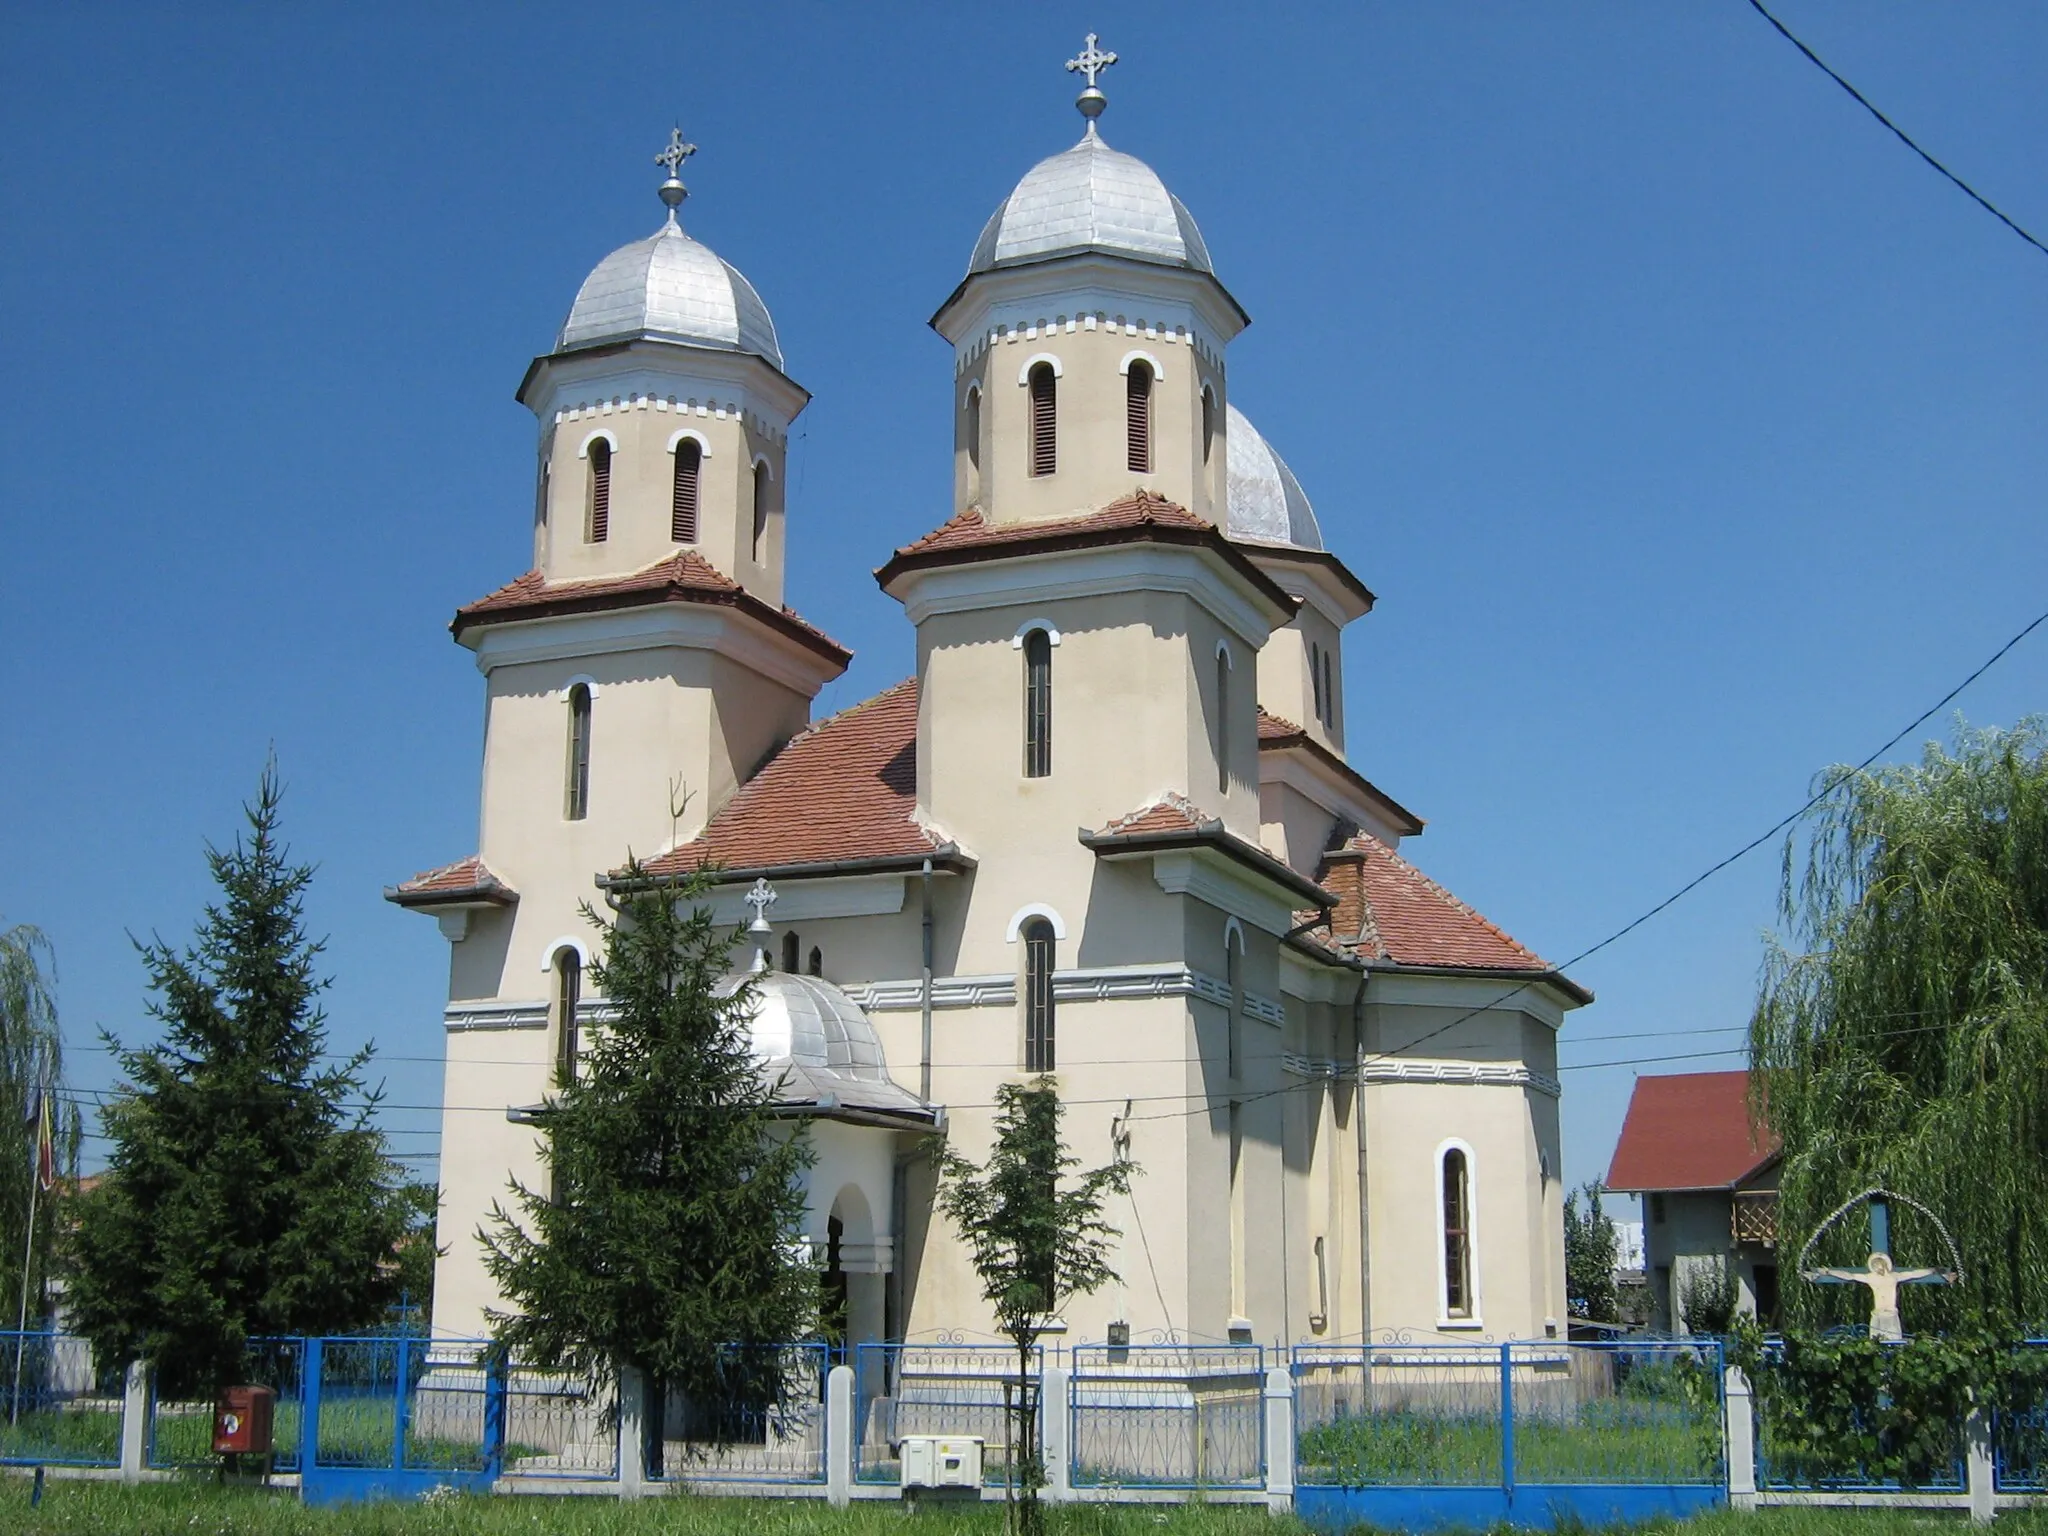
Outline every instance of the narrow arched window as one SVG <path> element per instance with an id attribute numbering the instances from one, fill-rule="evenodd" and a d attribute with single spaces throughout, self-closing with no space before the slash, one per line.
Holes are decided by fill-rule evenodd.
<path id="1" fill-rule="evenodd" d="M 1051 362 L 1040 362 L 1029 372 L 1029 473 L 1034 477 L 1054 474 L 1057 466 L 1057 377 Z"/>
<path id="2" fill-rule="evenodd" d="M 781 968 L 785 973 L 796 974 L 799 970 L 800 943 L 797 934 L 792 931 L 784 934 L 782 944 L 782 961 Z"/>
<path id="3" fill-rule="evenodd" d="M 609 508 L 611 489 L 612 450 L 608 439 L 598 437 L 591 440 L 586 449 L 588 465 L 586 510 L 586 541 L 592 543 L 605 542 L 608 536 Z"/>
<path id="4" fill-rule="evenodd" d="M 808 974 L 813 977 L 822 978 L 822 955 L 820 947 L 814 946 L 810 950 L 806 969 Z"/>
<path id="5" fill-rule="evenodd" d="M 1310 651 L 1310 667 L 1314 715 L 1319 722 L 1325 719 L 1325 704 L 1320 647 L 1312 641 Z"/>
<path id="6" fill-rule="evenodd" d="M 762 560 L 768 520 L 769 501 L 768 490 L 768 469 L 765 461 L 757 460 L 753 466 L 751 491 L 752 521 L 752 557 L 757 564 Z"/>
<path id="7" fill-rule="evenodd" d="M 1215 702 L 1215 752 L 1219 794 L 1227 794 L 1229 787 L 1228 737 L 1231 660 L 1227 651 L 1219 647 L 1216 657 Z"/>
<path id="8" fill-rule="evenodd" d="M 536 481 L 535 521 L 537 526 L 543 528 L 548 527 L 549 517 L 549 493 L 551 477 L 551 466 L 548 460 L 543 458 L 539 466 Z"/>
<path id="9" fill-rule="evenodd" d="M 1203 462 L 1206 466 L 1211 460 L 1215 431 L 1216 398 L 1212 388 L 1204 386 L 1201 395 L 1201 425 Z"/>
<path id="10" fill-rule="evenodd" d="M 1322 692 L 1325 724 L 1334 728 L 1337 722 L 1337 696 L 1334 686 L 1331 652 L 1325 650 L 1322 655 Z"/>
<path id="11" fill-rule="evenodd" d="M 1035 628 L 1025 636 L 1023 648 L 1025 664 L 1024 711 L 1024 776 L 1029 777 L 1049 777 L 1051 761 L 1052 671 L 1050 635 L 1044 630 Z"/>
<path id="12" fill-rule="evenodd" d="M 575 1080 L 580 1047 L 578 1011 L 580 1000 L 582 966 L 580 956 L 574 949 L 565 947 L 555 956 L 553 1005 L 556 1051 L 556 1068 L 558 1083 L 566 1084 Z"/>
<path id="13" fill-rule="evenodd" d="M 583 820 L 588 812 L 592 708 L 591 690 L 587 684 L 578 683 L 570 688 L 565 797 L 565 817 L 571 820 Z"/>
<path id="14" fill-rule="evenodd" d="M 698 539 L 702 447 L 694 438 L 684 437 L 677 440 L 674 453 L 671 540 L 680 543 L 694 543 Z"/>
<path id="15" fill-rule="evenodd" d="M 1474 1316 L 1472 1261 L 1472 1208 L 1468 1154 L 1459 1147 L 1445 1149 L 1441 1161 L 1441 1209 L 1443 1256 L 1443 1315 L 1449 1319 L 1465 1319 Z"/>
<path id="16" fill-rule="evenodd" d="M 1149 473 L 1152 468 L 1152 417 L 1153 371 L 1147 363 L 1135 361 L 1130 364 L 1127 374 L 1127 468 L 1134 473 Z"/>
<path id="17" fill-rule="evenodd" d="M 980 493 L 981 447 L 983 405 L 980 387 L 970 387 L 967 397 L 964 428 L 966 453 L 971 474 L 970 495 L 978 500 Z"/>
<path id="18" fill-rule="evenodd" d="M 1055 937 L 1051 923 L 1042 917 L 1028 920 L 1021 929 L 1024 948 L 1024 979 L 1023 994 L 1025 1036 L 1024 1071 L 1043 1074 L 1055 1070 L 1055 1023 L 1053 989 Z"/>
<path id="19" fill-rule="evenodd" d="M 1242 1031 L 1241 1022 L 1243 1014 L 1242 945 L 1237 933 L 1226 934 L 1226 984 L 1229 995 L 1229 1010 L 1227 1040 L 1227 1068 L 1229 1076 L 1236 1079 L 1242 1075 Z"/>

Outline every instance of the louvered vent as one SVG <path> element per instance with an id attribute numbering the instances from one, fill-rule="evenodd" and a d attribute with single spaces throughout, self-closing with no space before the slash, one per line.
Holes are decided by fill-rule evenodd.
<path id="1" fill-rule="evenodd" d="M 680 543 L 695 543 L 698 537 L 702 448 L 693 438 L 682 438 L 676 444 L 672 501 L 672 541 Z"/>
<path id="2" fill-rule="evenodd" d="M 1030 473 L 1034 476 L 1045 476 L 1055 472 L 1057 465 L 1056 432 L 1057 404 L 1057 378 L 1050 363 L 1040 363 L 1030 373 Z"/>
<path id="3" fill-rule="evenodd" d="M 1127 468 L 1134 473 L 1149 473 L 1152 468 L 1152 372 L 1149 366 L 1140 362 L 1132 362 L 1127 377 Z"/>
<path id="4" fill-rule="evenodd" d="M 592 440 L 588 448 L 589 484 L 587 531 L 588 542 L 603 542 L 608 538 L 609 504 L 612 450 L 608 441 L 602 437 Z"/>

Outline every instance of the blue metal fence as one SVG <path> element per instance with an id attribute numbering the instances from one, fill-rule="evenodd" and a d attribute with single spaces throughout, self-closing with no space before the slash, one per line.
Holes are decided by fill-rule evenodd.
<path id="1" fill-rule="evenodd" d="M 308 1341 L 295 1338 L 264 1338 L 248 1342 L 240 1376 L 245 1383 L 272 1387 L 274 1393 L 272 1470 L 282 1472 L 302 1471 L 304 1375 Z M 153 1379 L 146 1406 L 145 1454 L 148 1466 L 162 1471 L 215 1466 L 212 1435 L 216 1403 L 211 1396 L 161 1396 Z"/>
<path id="2" fill-rule="evenodd" d="M 704 1403 L 677 1399 L 667 1405 L 661 1466 L 663 1478 L 739 1483 L 813 1484 L 826 1481 L 825 1388 L 831 1361 L 831 1347 L 818 1341 L 770 1348 L 765 1362 L 736 1347 L 725 1352 L 732 1379 L 731 1386 Z M 779 1408 L 762 1408 L 750 1402 L 765 1367 L 771 1370 L 787 1393 Z"/>
<path id="3" fill-rule="evenodd" d="M 1075 1487 L 1147 1487 L 1167 1489 L 1215 1489 L 1261 1487 L 1266 1471 L 1263 1400 L 1264 1349 L 1256 1345 L 1102 1345 L 1077 1345 L 1071 1355 L 1071 1478 Z"/>
<path id="4" fill-rule="evenodd" d="M 1675 1343 L 1626 1341 L 1588 1343 L 1541 1342 L 1298 1346 L 1292 1356 L 1297 1422 L 1297 1507 L 1312 1524 L 1366 1523 L 1408 1529 L 1542 1518 L 1600 1524 L 1691 1512 L 1725 1500 L 1725 1428 L 1720 1347 L 1712 1340 Z"/>
<path id="5" fill-rule="evenodd" d="M 1992 1439 L 1994 1487 L 1999 1493 L 2048 1493 L 2048 1339 L 2028 1339 L 2018 1346 L 1993 1407 Z"/>
<path id="6" fill-rule="evenodd" d="M 1755 1401 L 1756 1487 L 1767 1492 L 1799 1491 L 1896 1493 L 1910 1490 L 1937 1493 L 1960 1493 L 1967 1487 L 1966 1428 L 1960 1419 L 1949 1427 L 1949 1439 L 1941 1454 L 1927 1464 L 1898 1468 L 1904 1457 L 1881 1432 L 1876 1435 L 1876 1456 L 1866 1459 L 1855 1444 L 1830 1441 L 1816 1445 L 1793 1407 L 1774 1400 L 1767 1379 L 1759 1382 Z M 1880 1381 L 1876 1399 L 1883 1403 L 1886 1394 Z M 1859 1413 L 1859 1428 L 1866 1423 Z"/>
<path id="7" fill-rule="evenodd" d="M 1000 1486 L 1009 1482 L 1014 1458 L 1006 1450 L 1010 1430 L 1005 1410 L 1017 1390 L 1018 1353 L 1007 1345 L 869 1343 L 855 1345 L 852 1362 L 855 1373 L 855 1479 L 865 1483 L 894 1483 L 899 1477 L 898 1451 L 904 1437 L 912 1435 L 974 1436 L 984 1441 L 984 1473 L 988 1482 Z M 1035 1351 L 1023 1390 L 1040 1394 L 1047 1351 Z"/>
<path id="8" fill-rule="evenodd" d="M 55 1465 L 112 1467 L 119 1463 L 123 1406 L 121 1372 L 101 1373 L 85 1339 L 45 1332 L 8 1330 L 0 1333 L 0 1387 L 5 1389 L 4 1415 L 0 1415 L 0 1465 Z"/>

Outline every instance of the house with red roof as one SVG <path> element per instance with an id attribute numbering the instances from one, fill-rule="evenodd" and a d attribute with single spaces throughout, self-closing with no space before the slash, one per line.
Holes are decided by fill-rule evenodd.
<path id="1" fill-rule="evenodd" d="M 1734 1275 L 1739 1307 L 1771 1323 L 1778 1311 L 1777 1188 L 1779 1142 L 1753 1111 L 1746 1070 L 1638 1077 L 1607 1176 L 1606 1189 L 1642 1197 L 1645 1277 L 1649 1287 L 1654 1331 L 1688 1332 L 1687 1288 L 1710 1287 L 1719 1276 Z"/>
<path id="2" fill-rule="evenodd" d="M 478 846 L 390 888 L 396 906 L 434 916 L 449 948 L 436 1332 L 474 1334 L 497 1299 L 474 1234 L 508 1182 L 545 1183 L 545 1099 L 607 1015 L 590 979 L 596 939 L 578 908 L 631 882 L 710 881 L 699 898 L 734 929 L 733 972 L 756 974 L 747 1024 L 762 1069 L 817 1148 L 801 1232 L 851 1340 L 987 1336 L 992 1323 L 960 1242 L 934 1213 L 931 1133 L 979 1158 L 1002 1083 L 1054 1075 L 1077 1156 L 1131 1158 L 1143 1172 L 1109 1210 L 1123 1283 L 1072 1304 L 1069 1339 L 1355 1340 L 1389 1329 L 1450 1340 L 1560 1336 L 1564 1315 L 1556 1033 L 1590 993 L 1427 874 L 1408 852 L 1424 821 L 1354 765 L 1381 717 L 1349 710 L 1375 683 L 1346 678 L 1346 634 L 1376 598 L 1326 541 L 1304 489 L 1230 391 L 1228 349 L 1250 318 L 1216 271 L 1190 212 L 1143 162 L 1107 146 L 1091 89 L 1078 143 L 1037 163 L 999 204 L 935 315 L 951 491 L 871 575 L 905 615 L 903 679 L 819 719 L 813 705 L 852 655 L 786 602 L 786 572 L 822 581 L 812 529 L 848 511 L 826 465 L 792 475 L 791 430 L 806 401 L 760 293 L 681 224 L 682 181 L 664 182 L 665 223 L 597 264 L 517 392 L 538 428 L 529 570 L 457 610 L 450 628 L 485 680 Z"/>

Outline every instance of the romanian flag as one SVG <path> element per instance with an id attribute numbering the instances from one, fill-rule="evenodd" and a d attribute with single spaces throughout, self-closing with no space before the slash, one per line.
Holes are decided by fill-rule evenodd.
<path id="1" fill-rule="evenodd" d="M 25 1120 L 35 1126 L 34 1174 L 38 1187 L 46 1192 L 53 1188 L 56 1176 L 54 1139 L 53 1096 L 47 1087 L 39 1084 L 31 1093 Z"/>

